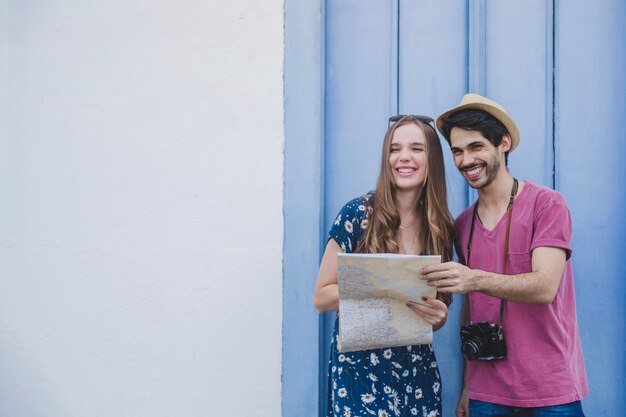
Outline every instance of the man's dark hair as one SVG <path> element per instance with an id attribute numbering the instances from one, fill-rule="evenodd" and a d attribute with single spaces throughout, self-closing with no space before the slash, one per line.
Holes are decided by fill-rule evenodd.
<path id="1" fill-rule="evenodd" d="M 442 119 L 442 126 L 441 133 L 450 144 L 450 133 L 453 127 L 461 128 L 470 131 L 478 131 L 495 147 L 500 146 L 503 136 L 509 133 L 503 124 L 489 113 L 485 111 L 474 109 L 465 109 L 453 113 Z M 505 166 L 508 165 L 508 158 L 509 150 L 505 154 Z"/>

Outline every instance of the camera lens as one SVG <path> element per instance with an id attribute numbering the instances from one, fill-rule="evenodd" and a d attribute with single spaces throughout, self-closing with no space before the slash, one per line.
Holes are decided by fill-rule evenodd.
<path id="1" fill-rule="evenodd" d="M 480 357 L 484 346 L 484 342 L 479 338 L 474 337 L 464 342 L 461 349 L 463 354 L 467 360 L 474 360 Z"/>

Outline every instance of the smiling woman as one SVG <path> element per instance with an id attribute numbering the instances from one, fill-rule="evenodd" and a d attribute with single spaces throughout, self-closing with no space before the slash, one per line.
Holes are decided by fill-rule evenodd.
<path id="1" fill-rule="evenodd" d="M 337 311 L 339 303 L 337 276 L 337 254 L 341 252 L 427 254 L 439 254 L 445 261 L 452 258 L 452 219 L 447 209 L 445 176 L 440 142 L 432 126 L 432 119 L 414 116 L 394 117 L 383 142 L 379 177 L 376 190 L 347 203 L 336 218 L 330 230 L 328 242 L 320 267 L 313 303 L 320 312 Z M 332 385 L 327 407 L 336 413 L 348 412 L 354 415 L 366 415 L 374 413 L 378 415 L 417 415 L 418 411 L 428 415 L 441 415 L 441 385 L 437 362 L 431 345 L 406 346 L 351 352 L 340 352 L 336 344 L 338 321 L 337 317 L 332 339 L 329 372 Z M 437 330 L 445 324 L 451 299 L 443 296 L 422 299 L 424 304 L 408 303 L 408 307 Z"/>
<path id="2" fill-rule="evenodd" d="M 416 123 L 409 123 L 401 126 L 397 128 L 393 136 L 390 148 L 389 164 L 392 172 L 394 183 L 398 190 L 407 191 L 409 192 L 419 190 L 424 183 L 426 175 L 427 164 L 426 147 L 426 140 L 422 130 Z"/>

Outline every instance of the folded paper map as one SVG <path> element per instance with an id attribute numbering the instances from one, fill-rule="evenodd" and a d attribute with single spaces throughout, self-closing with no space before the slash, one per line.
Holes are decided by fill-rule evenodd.
<path id="1" fill-rule="evenodd" d="M 405 305 L 409 301 L 422 303 L 422 296 L 436 297 L 436 290 L 419 277 L 419 270 L 423 267 L 441 262 L 441 256 L 426 256 L 391 254 L 347 254 L 339 253 L 338 258 L 339 319 L 338 350 L 346 352 L 378 348 L 432 343 L 432 326 Z"/>

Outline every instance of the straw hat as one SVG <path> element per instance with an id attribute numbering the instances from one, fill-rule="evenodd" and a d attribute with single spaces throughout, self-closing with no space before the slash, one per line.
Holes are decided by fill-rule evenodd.
<path id="1" fill-rule="evenodd" d="M 468 109 L 475 109 L 485 111 L 497 119 L 504 125 L 512 139 L 511 147 L 509 151 L 513 151 L 518 146 L 520 139 L 519 129 L 513 120 L 508 114 L 504 108 L 497 103 L 487 98 L 477 94 L 470 93 L 464 95 L 459 105 L 443 113 L 437 118 L 436 123 L 437 128 L 441 133 L 443 125 L 443 118 L 447 117 L 451 114 L 458 111 Z"/>

